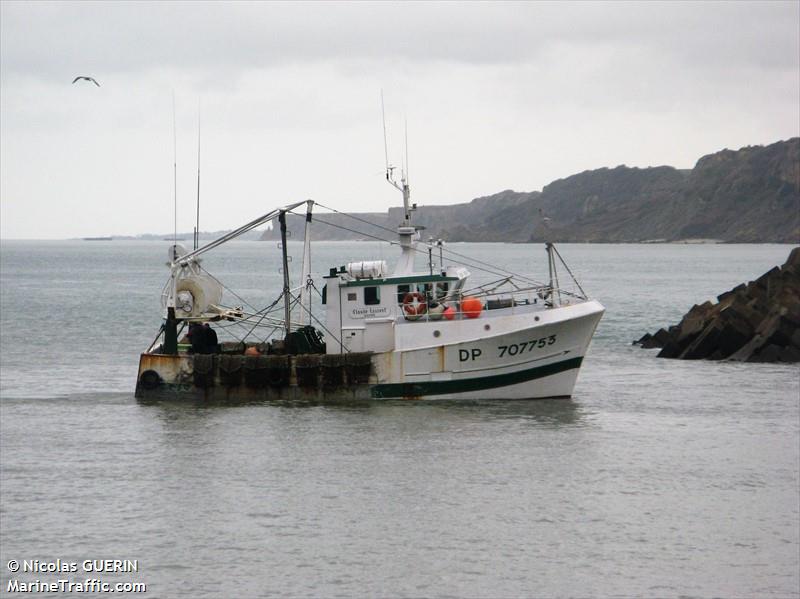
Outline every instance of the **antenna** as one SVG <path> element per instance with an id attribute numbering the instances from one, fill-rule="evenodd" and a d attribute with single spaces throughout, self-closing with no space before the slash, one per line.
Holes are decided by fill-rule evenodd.
<path id="1" fill-rule="evenodd" d="M 383 121 L 386 179 L 390 184 L 402 193 L 403 199 L 403 219 L 397 230 L 402 253 L 394 271 L 395 275 L 413 274 L 414 264 L 414 256 L 416 241 L 419 235 L 418 228 L 412 225 L 410 215 L 415 208 L 410 205 L 410 189 L 407 176 L 408 149 L 407 138 L 407 120 L 405 130 L 405 159 L 406 165 L 401 170 L 401 176 L 400 183 L 396 182 L 392 176 L 394 168 L 388 164 L 388 146 L 386 128 L 385 107 L 383 91 L 381 88 L 381 105 Z"/>
<path id="2" fill-rule="evenodd" d="M 409 206 L 410 190 L 405 173 L 401 170 L 401 185 L 394 180 L 392 175 L 395 167 L 389 165 L 388 158 L 388 147 L 386 129 L 385 108 L 384 103 L 383 90 L 381 90 L 381 102 L 383 122 L 385 158 L 386 162 L 386 180 L 395 188 L 402 192 L 404 205 L 404 222 L 405 226 L 409 226 L 409 215 L 410 211 Z M 407 158 L 407 142 L 406 144 L 406 160 Z M 406 143 L 407 141 L 407 126 L 406 128 Z"/>
<path id="3" fill-rule="evenodd" d="M 407 121 L 407 117 L 405 117 L 405 123 L 404 121 L 405 129 L 405 176 L 406 184 L 410 186 L 409 166 L 408 157 L 408 140 Z"/>
<path id="4" fill-rule="evenodd" d="M 385 160 L 386 176 L 387 180 L 390 180 L 390 170 L 388 158 L 388 148 L 387 137 L 386 124 L 385 113 L 384 98 L 383 89 L 381 89 L 381 102 L 382 114 L 383 128 L 384 140 Z"/>
<path id="5" fill-rule="evenodd" d="M 200 101 L 198 97 L 198 122 L 197 137 L 198 141 L 197 156 L 197 189 L 196 212 L 196 223 L 195 230 L 194 249 L 197 250 L 199 243 L 199 226 L 200 204 L 200 150 L 201 146 L 200 141 L 201 141 L 200 114 Z"/>
<path id="6" fill-rule="evenodd" d="M 173 177 L 174 199 L 174 232 L 173 245 L 177 245 L 177 144 L 176 121 L 175 92 L 173 88 L 172 93 L 173 123 L 173 154 L 174 162 Z"/>

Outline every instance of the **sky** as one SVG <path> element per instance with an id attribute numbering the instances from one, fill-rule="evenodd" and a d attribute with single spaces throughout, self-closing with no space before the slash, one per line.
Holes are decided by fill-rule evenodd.
<path id="1" fill-rule="evenodd" d="M 233 228 L 279 206 L 309 198 L 343 211 L 382 211 L 402 203 L 400 193 L 386 183 L 381 93 L 384 98 L 389 163 L 400 168 L 406 161 L 413 201 L 421 205 L 460 203 L 505 190 L 534 191 L 559 178 L 590 169 L 620 165 L 692 167 L 700 156 L 723 149 L 770 143 L 800 135 L 800 2 L 325 2 L 297 3 L 4 2 L 0 2 L 0 237 L 46 239 L 173 232 L 176 189 L 179 232 L 194 227 L 200 130 L 201 231 Z M 71 82 L 78 75 L 94 76 L 100 87 L 86 81 Z M 177 155 L 177 187 L 172 180 Z"/>

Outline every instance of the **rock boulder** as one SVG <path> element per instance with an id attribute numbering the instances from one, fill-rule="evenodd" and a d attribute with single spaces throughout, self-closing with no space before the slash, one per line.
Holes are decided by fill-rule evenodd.
<path id="1" fill-rule="evenodd" d="M 754 281 L 740 285 L 718 296 L 716 305 L 709 302 L 693 306 L 678 325 L 660 329 L 653 335 L 647 334 L 633 343 L 645 348 L 662 348 L 657 357 L 692 359 L 732 360 L 754 362 L 800 362 L 800 246 L 791 251 L 785 265 L 772 269 Z"/>

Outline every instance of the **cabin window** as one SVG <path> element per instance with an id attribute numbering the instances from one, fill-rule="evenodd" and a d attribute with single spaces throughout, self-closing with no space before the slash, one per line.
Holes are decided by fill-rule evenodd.
<path id="1" fill-rule="evenodd" d="M 364 287 L 364 301 L 365 305 L 375 305 L 380 304 L 380 288 L 376 286 L 374 287 Z"/>
<path id="2" fill-rule="evenodd" d="M 326 283 L 323 287 L 322 294 L 322 303 L 323 305 L 327 304 L 327 285 Z"/>
<path id="3" fill-rule="evenodd" d="M 398 303 L 402 303 L 405 295 L 411 291 L 410 285 L 404 284 L 406 285 L 397 285 L 397 299 Z"/>
<path id="4" fill-rule="evenodd" d="M 436 300 L 441 299 L 448 295 L 449 286 L 449 282 L 438 282 L 434 283 L 426 283 L 423 285 L 418 285 L 419 291 L 423 293 L 428 298 Z"/>
<path id="5" fill-rule="evenodd" d="M 350 301 L 357 301 L 357 293 L 353 292 L 347 294 L 347 300 Z"/>

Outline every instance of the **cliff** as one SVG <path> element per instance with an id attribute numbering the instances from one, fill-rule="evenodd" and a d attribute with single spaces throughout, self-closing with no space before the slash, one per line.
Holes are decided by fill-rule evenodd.
<path id="1" fill-rule="evenodd" d="M 764 146 L 750 146 L 734 151 L 726 149 L 700 158 L 692 170 L 679 170 L 669 166 L 642 168 L 622 166 L 586 171 L 551 183 L 538 192 L 517 192 L 508 190 L 463 204 L 444 206 L 421 206 L 415 215 L 414 222 L 425 227 L 423 238 L 435 237 L 453 241 L 542 241 L 547 235 L 555 241 L 578 242 L 636 242 L 657 240 L 670 241 L 701 238 L 730 242 L 765 242 L 796 243 L 800 238 L 800 137 Z M 337 215 L 319 215 L 320 220 L 383 237 L 392 233 Z M 402 218 L 398 208 L 384 213 L 357 214 L 360 218 L 393 230 Z M 355 239 L 369 237 L 325 225 L 314 230 L 316 239 Z M 302 220 L 290 223 L 295 238 L 302 238 Z M 277 239 L 278 231 L 267 231 L 263 239 Z M 543 229 L 542 216 L 550 218 L 549 230 Z"/>

